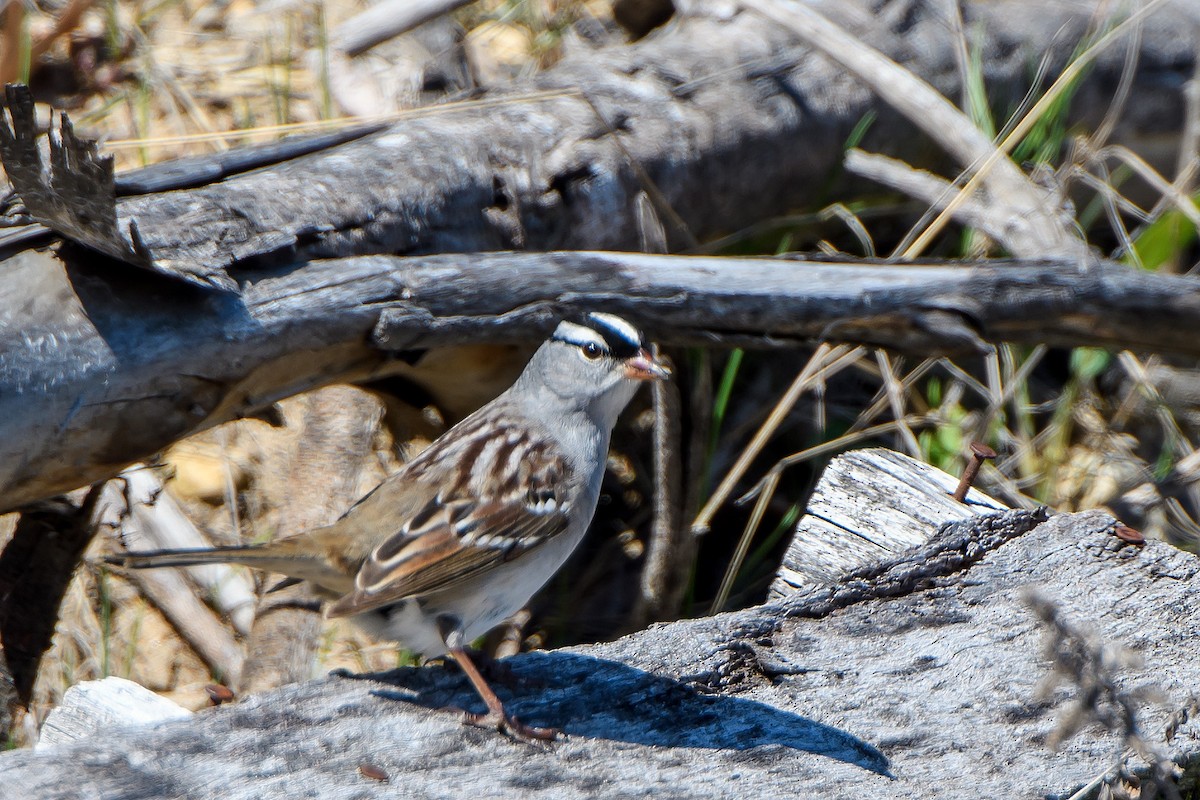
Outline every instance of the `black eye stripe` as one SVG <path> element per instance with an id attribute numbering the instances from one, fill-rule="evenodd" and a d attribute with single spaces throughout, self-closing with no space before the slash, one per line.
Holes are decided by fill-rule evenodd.
<path id="1" fill-rule="evenodd" d="M 590 346 L 599 348 L 601 352 L 622 359 L 628 359 L 636 355 L 644 346 L 641 333 L 624 319 L 607 314 L 591 313 L 584 316 L 581 323 L 563 321 L 555 332 L 553 340 L 569 344 L 581 348 Z"/>
<path id="2" fill-rule="evenodd" d="M 610 352 L 615 356 L 622 359 L 634 356 L 643 346 L 641 333 L 629 323 L 622 319 L 609 314 L 591 313 L 584 318 L 584 325 L 603 338 Z"/>

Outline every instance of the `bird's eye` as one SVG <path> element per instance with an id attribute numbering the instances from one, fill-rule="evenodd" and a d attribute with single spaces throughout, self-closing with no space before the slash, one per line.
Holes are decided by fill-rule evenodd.
<path id="1" fill-rule="evenodd" d="M 581 353 L 589 360 L 597 360 L 603 352 L 599 345 L 590 342 L 581 346 Z"/>

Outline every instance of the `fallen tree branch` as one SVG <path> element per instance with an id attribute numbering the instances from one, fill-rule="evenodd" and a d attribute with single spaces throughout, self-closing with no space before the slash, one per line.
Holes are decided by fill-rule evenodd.
<path id="1" fill-rule="evenodd" d="M 121 271 L 67 269 L 49 252 L 30 252 L 10 261 L 0 349 L 0 510 L 11 508 L 103 478 L 193 432 L 263 409 L 282 397 L 332 382 L 359 382 L 399 373 L 421 383 L 423 350 L 473 342 L 536 342 L 565 314 L 598 307 L 629 315 L 662 344 L 794 347 L 823 340 L 862 343 L 922 354 L 977 351 L 997 341 L 1080 345 L 1200 355 L 1200 283 L 1191 278 L 1144 273 L 1105 261 L 1081 271 L 1062 263 L 1027 261 L 897 264 L 874 261 L 808 262 L 784 259 L 674 257 L 616 253 L 470 254 L 401 258 L 379 256 L 314 262 L 261 274 L 238 295 L 221 296 L 164 281 L 148 281 Z"/>
<path id="2" fill-rule="evenodd" d="M 991 224 L 1004 232 L 998 239 L 1017 255 L 1087 259 L 1087 244 L 1059 219 L 1049 194 L 1035 184 L 1005 155 L 998 152 L 986 134 L 932 86 L 878 51 L 861 42 L 814 9 L 799 3 L 786 3 L 779 0 L 740 0 L 741 4 L 791 31 L 817 50 L 846 68 L 950 153 L 968 172 L 978 168 L 986 194 L 985 202 L 993 219 Z"/>
<path id="3" fill-rule="evenodd" d="M 1123 750 L 1120 735 L 1085 728 L 1062 753 L 1044 744 L 1055 725 L 1056 704 L 1037 701 L 1037 688 L 1050 667 L 1041 654 L 1042 631 L 1024 601 L 1029 584 L 1057 602 L 1058 614 L 1114 643 L 1138 644 L 1148 668 L 1122 670 L 1121 685 L 1150 680 L 1177 707 L 1200 678 L 1189 641 L 1200 606 L 1200 561 L 1159 541 L 1134 549 L 1112 535 L 1114 521 L 1101 513 L 1061 515 L 1028 530 L 1038 520 L 1027 511 L 955 523 L 924 545 L 858 574 L 851 594 L 831 596 L 829 586 L 815 585 L 779 604 L 657 627 L 607 644 L 517 656 L 506 661 L 518 680 L 505 699 L 524 720 L 562 728 L 563 739 L 537 749 L 464 724 L 447 707 L 475 707 L 470 688 L 457 672 L 433 666 L 400 669 L 381 675 L 332 677 L 274 691 L 154 727 L 119 729 L 104 724 L 102 735 L 41 749 L 0 755 L 0 782 L 41 798 L 132 795 L 243 798 L 270 796 L 302 784 L 327 797 L 395 791 L 376 782 L 384 779 L 415 794 L 485 796 L 536 788 L 547 799 L 590 794 L 657 795 L 670 786 L 693 798 L 819 794 L 835 784 L 846 795 L 914 798 L 972 796 L 982 785 L 999 797 L 1065 796 L 1113 763 Z M 1182 781 L 1193 780 L 1200 757 L 1195 738 L 1187 733 L 1174 737 L 1168 757 L 1187 768 Z M 1165 707 L 1141 704 L 1135 709 L 1143 731 L 1181 724 Z M 1067 688 L 1054 697 L 1057 705 L 1073 699 Z"/>
<path id="4" fill-rule="evenodd" d="M 557 66 L 506 93 L 494 92 L 477 101 L 416 109 L 386 128 L 276 164 L 226 176 L 212 185 L 113 199 L 102 164 L 82 142 L 65 141 L 54 180 L 45 180 L 29 141 L 36 135 L 31 114 L 11 102 L 14 145 L 4 159 L 20 196 L 51 198 L 34 217 L 64 235 L 110 255 L 188 280 L 230 289 L 227 270 L 288 261 L 379 253 L 461 252 L 506 249 L 634 249 L 640 245 L 638 196 L 649 195 L 666 227 L 667 242 L 674 250 L 813 202 L 813 189 L 838 176 L 845 140 L 869 112 L 879 117 L 861 145 L 925 168 L 929 161 L 920 132 L 840 67 L 814 54 L 786 29 L 753 13 L 730 14 L 728 3 L 695 1 L 670 24 L 634 44 L 575 45 Z M 1065 63 L 1093 20 L 1090 10 L 1067 2 L 977 0 L 963 4 L 966 24 L 979 29 L 985 83 L 1000 105 L 1028 91 L 1027 64 L 1045 58 L 1051 76 Z M 828 11 L 860 41 L 888 55 L 944 94 L 956 95 L 961 81 L 951 53 L 954 45 L 938 5 L 889 0 L 882 3 L 843 3 Z M 1138 97 L 1113 136 L 1134 147 L 1143 130 L 1161 136 L 1184 127 L 1177 74 L 1195 61 L 1196 43 L 1184 36 L 1186 11 L 1169 2 L 1148 17 L 1138 66 Z M 1121 53 L 1102 54 L 1075 94 L 1081 125 L 1109 96 L 1125 63 Z M 1053 226 L 1034 214 L 1021 224 Z M 60 184 L 73 187 L 67 196 L 49 190 Z"/>

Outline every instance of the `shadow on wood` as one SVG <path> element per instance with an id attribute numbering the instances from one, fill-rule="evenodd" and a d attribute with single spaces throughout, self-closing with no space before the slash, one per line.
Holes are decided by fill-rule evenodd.
<path id="1" fill-rule="evenodd" d="M 704 693 L 685 680 L 665 678 L 625 664 L 580 653 L 557 651 L 530 654 L 512 669 L 519 683 L 515 691 L 501 692 L 507 708 L 528 724 L 556 727 L 567 736 L 654 747 L 747 751 L 761 747 L 778 746 L 823 756 L 889 777 L 887 758 L 876 747 L 846 731 L 753 700 Z M 486 711 L 466 680 L 450 682 L 429 668 L 409 668 L 360 678 L 392 684 L 403 690 L 374 689 L 370 692 L 377 697 L 413 703 L 432 709 L 462 708 L 472 712 Z"/>

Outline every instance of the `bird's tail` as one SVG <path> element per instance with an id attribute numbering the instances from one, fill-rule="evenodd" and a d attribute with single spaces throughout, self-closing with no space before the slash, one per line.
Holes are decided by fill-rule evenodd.
<path id="1" fill-rule="evenodd" d="M 110 564 L 135 569 L 170 567 L 183 567 L 200 565 L 233 563 L 286 574 L 287 570 L 278 568 L 278 563 L 291 563 L 295 558 L 280 557 L 277 553 L 266 552 L 261 546 L 250 545 L 222 547 L 144 551 L 105 556 L 103 560 Z"/>
<path id="2" fill-rule="evenodd" d="M 263 571 L 282 574 L 292 579 L 309 581 L 336 594 L 344 593 L 353 587 L 353 572 L 339 567 L 322 558 L 296 536 L 266 544 L 131 552 L 104 557 L 106 563 L 133 569 L 169 567 L 183 567 L 213 564 L 239 564 Z"/>

